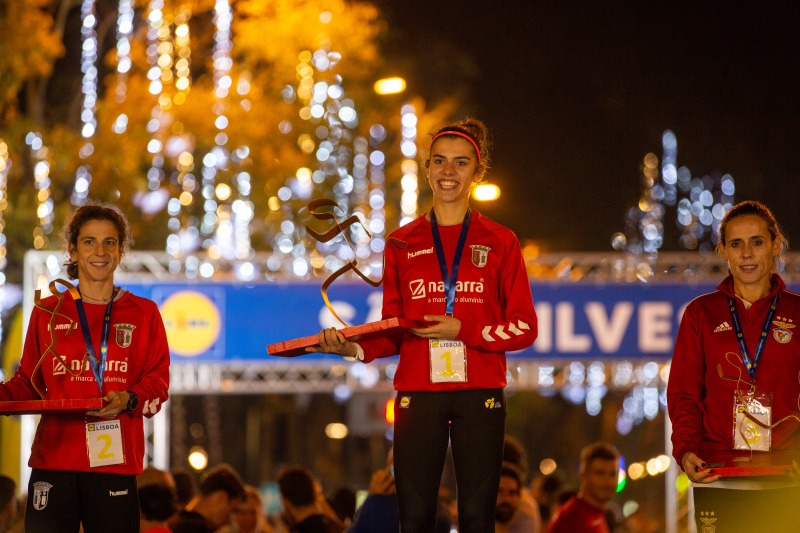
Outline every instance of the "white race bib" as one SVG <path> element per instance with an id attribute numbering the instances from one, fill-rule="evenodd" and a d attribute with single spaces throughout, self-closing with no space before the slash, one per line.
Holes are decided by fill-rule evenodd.
<path id="1" fill-rule="evenodd" d="M 91 468 L 124 463 L 124 458 L 122 442 L 121 420 L 108 420 L 110 421 L 86 422 L 86 433 L 89 464 Z"/>
<path id="2" fill-rule="evenodd" d="M 429 342 L 429 349 L 431 376 L 431 383 L 444 383 L 467 382 L 466 351 L 464 343 L 456 340 L 440 339 L 431 339 Z"/>

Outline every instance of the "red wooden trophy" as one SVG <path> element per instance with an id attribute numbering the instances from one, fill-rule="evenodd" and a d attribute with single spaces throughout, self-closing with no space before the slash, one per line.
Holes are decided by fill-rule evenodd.
<path id="1" fill-rule="evenodd" d="M 9 401 L 0 401 L 0 414 L 33 414 L 56 413 L 79 413 L 102 408 L 105 402 L 101 397 L 77 399 L 43 399 L 45 395 L 43 391 L 36 383 L 36 375 L 48 354 L 52 354 L 67 371 L 74 376 L 78 375 L 83 371 L 85 359 L 92 356 L 85 353 L 78 372 L 73 372 L 65 360 L 56 350 L 56 317 L 60 316 L 68 321 L 71 327 L 75 322 L 71 317 L 59 312 L 67 293 L 75 300 L 80 298 L 80 294 L 72 284 L 62 279 L 57 279 L 50 282 L 49 287 L 52 294 L 56 295 L 58 302 L 53 310 L 44 306 L 41 301 L 41 290 L 35 290 L 35 306 L 51 314 L 49 328 L 51 341 L 42 354 L 31 375 L 31 384 L 42 399 L 37 400 Z M 57 290 L 57 285 L 61 285 L 67 289 L 64 293 Z M 72 327 L 67 330 L 68 335 L 77 329 Z"/>

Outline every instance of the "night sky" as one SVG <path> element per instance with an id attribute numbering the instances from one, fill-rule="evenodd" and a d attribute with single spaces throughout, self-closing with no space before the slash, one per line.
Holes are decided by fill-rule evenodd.
<path id="1" fill-rule="evenodd" d="M 474 205 L 483 213 L 512 228 L 521 239 L 537 239 L 551 251 L 610 250 L 611 234 L 624 229 L 625 212 L 639 201 L 640 165 L 646 153 L 652 152 L 661 158 L 661 137 L 664 129 L 675 131 L 678 143 L 678 166 L 687 166 L 695 177 L 718 171 L 731 174 L 737 185 L 735 200 L 758 199 L 769 205 L 788 234 L 791 249 L 800 249 L 800 223 L 795 206 L 800 192 L 797 150 L 800 139 L 800 42 L 797 11 L 792 3 L 651 1 L 621 2 L 462 1 L 378 0 L 389 29 L 385 44 L 386 74 L 399 74 L 409 79 L 408 93 L 421 95 L 432 103 L 446 94 L 460 94 L 466 102 L 462 112 L 484 120 L 492 131 L 495 145 L 491 178 L 504 191 L 498 203 Z M 678 250 L 673 210 L 667 217 L 667 238 L 662 251 Z"/>

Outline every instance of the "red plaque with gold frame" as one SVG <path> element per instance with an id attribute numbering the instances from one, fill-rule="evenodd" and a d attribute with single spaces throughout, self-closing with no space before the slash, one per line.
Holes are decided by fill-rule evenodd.
<path id="1" fill-rule="evenodd" d="M 711 452 L 703 455 L 707 468 L 713 470 L 714 474 L 718 474 L 723 477 L 733 477 L 776 476 L 787 475 L 797 470 L 800 459 L 800 451 L 789 451 L 753 452 L 728 451 L 729 452 Z"/>
<path id="2" fill-rule="evenodd" d="M 402 335 L 407 329 L 419 326 L 416 321 L 403 318 L 391 318 L 385 320 L 344 328 L 340 330 L 347 339 L 352 341 L 365 340 L 380 337 L 390 337 Z M 267 346 L 268 353 L 275 356 L 286 357 L 294 357 L 307 354 L 306 348 L 318 346 L 319 334 L 271 344 Z"/>
<path id="3" fill-rule="evenodd" d="M 34 400 L 18 401 L 0 401 L 0 414 L 5 415 L 38 414 L 52 413 L 55 414 L 84 413 L 91 410 L 98 410 L 102 408 L 105 402 L 102 398 L 90 398 L 87 399 Z"/>

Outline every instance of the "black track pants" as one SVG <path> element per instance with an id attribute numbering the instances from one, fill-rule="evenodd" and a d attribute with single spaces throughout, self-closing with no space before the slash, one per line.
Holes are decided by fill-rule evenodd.
<path id="1" fill-rule="evenodd" d="M 494 530 L 494 512 L 499 484 L 505 428 L 506 408 L 503 388 L 460 391 L 425 392 L 398 392 L 395 405 L 394 466 L 402 533 L 426 533 L 434 531 L 440 482 L 449 441 L 451 447 L 456 476 L 459 528 L 460 533 L 484 533 Z"/>

